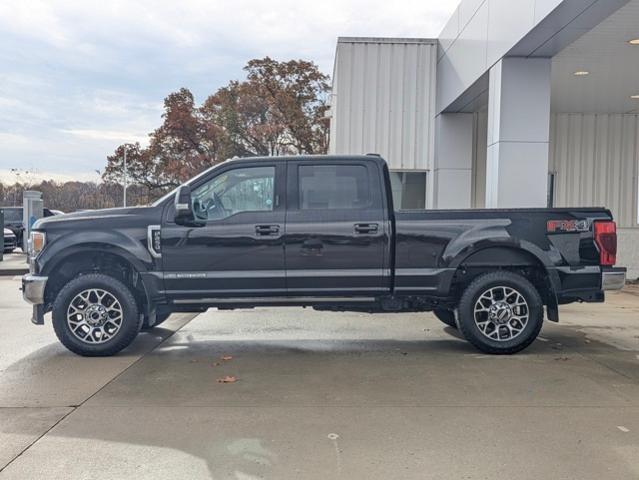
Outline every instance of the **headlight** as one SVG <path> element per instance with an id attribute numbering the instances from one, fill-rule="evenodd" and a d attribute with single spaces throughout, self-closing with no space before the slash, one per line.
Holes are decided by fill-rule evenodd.
<path id="1" fill-rule="evenodd" d="M 30 234 L 29 243 L 28 248 L 29 246 L 29 252 L 31 257 L 33 258 L 37 257 L 42 250 L 43 250 L 46 243 L 46 236 L 44 232 L 32 231 Z"/>

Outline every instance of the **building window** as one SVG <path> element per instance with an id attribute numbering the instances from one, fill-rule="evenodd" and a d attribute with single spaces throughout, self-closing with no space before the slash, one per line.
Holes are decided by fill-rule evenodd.
<path id="1" fill-rule="evenodd" d="M 426 205 L 426 192 L 427 172 L 392 172 L 390 173 L 393 196 L 393 202 L 396 210 L 421 209 L 425 209 Z"/>

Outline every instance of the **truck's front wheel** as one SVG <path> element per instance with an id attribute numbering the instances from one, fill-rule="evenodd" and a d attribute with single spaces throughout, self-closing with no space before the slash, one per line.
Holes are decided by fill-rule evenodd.
<path id="1" fill-rule="evenodd" d="M 496 271 L 479 276 L 467 287 L 462 295 L 459 306 L 459 327 L 465 338 L 481 351 L 491 354 L 514 354 L 526 348 L 536 340 L 543 323 L 543 302 L 535 286 L 523 276 L 505 271 Z"/>
<path id="2" fill-rule="evenodd" d="M 115 278 L 101 274 L 87 274 L 72 280 L 64 286 L 57 296 L 52 309 L 53 326 L 58 338 L 70 351 L 83 356 L 112 356 L 132 343 L 140 329 L 140 317 L 135 299 L 127 286 Z"/>

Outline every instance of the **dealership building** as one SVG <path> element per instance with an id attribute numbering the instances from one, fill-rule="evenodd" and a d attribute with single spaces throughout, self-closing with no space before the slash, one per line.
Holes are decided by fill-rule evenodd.
<path id="1" fill-rule="evenodd" d="M 403 208 L 452 209 L 463 208 L 558 207 L 606 206 L 612 210 L 619 227 L 619 264 L 629 266 L 631 279 L 639 277 L 639 0 L 463 0 L 437 39 L 407 38 L 338 38 L 331 105 L 331 154 L 380 153 L 389 163 L 396 203 Z"/>

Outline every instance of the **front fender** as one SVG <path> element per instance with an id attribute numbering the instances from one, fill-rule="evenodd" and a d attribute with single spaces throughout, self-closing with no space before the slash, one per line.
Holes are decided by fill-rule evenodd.
<path id="1" fill-rule="evenodd" d="M 145 272 L 153 269 L 153 260 L 144 243 L 122 233 L 118 231 L 109 231 L 96 230 L 88 232 L 72 232 L 59 237 L 45 248 L 37 260 L 39 271 L 42 275 L 50 275 L 63 262 L 72 256 L 88 252 L 110 253 L 121 257 L 128 261 L 138 272 Z"/>

